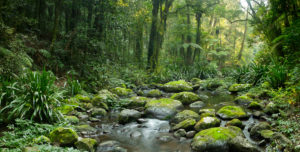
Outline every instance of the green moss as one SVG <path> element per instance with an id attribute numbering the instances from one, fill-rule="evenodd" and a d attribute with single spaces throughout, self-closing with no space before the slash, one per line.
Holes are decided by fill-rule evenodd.
<path id="1" fill-rule="evenodd" d="M 252 98 L 246 95 L 241 95 L 243 96 L 239 96 L 235 98 L 234 102 L 240 105 L 248 105 L 254 100 Z"/>
<path id="2" fill-rule="evenodd" d="M 135 97 L 131 97 L 130 100 L 129 106 L 132 107 L 141 107 L 145 106 L 146 103 L 151 100 L 152 99 L 150 99 L 146 97 L 134 96 Z"/>
<path id="3" fill-rule="evenodd" d="M 168 98 L 161 98 L 161 99 L 149 101 L 145 106 L 145 108 L 154 107 L 166 107 L 172 109 L 176 108 L 174 107 L 182 106 L 182 103 L 180 101 Z"/>
<path id="4" fill-rule="evenodd" d="M 184 110 L 180 112 L 175 115 L 174 120 L 176 122 L 180 122 L 186 119 L 192 119 L 199 120 L 199 116 L 196 112 L 189 110 Z"/>
<path id="5" fill-rule="evenodd" d="M 258 109 L 259 110 L 263 108 L 262 104 L 259 103 L 255 101 L 254 101 L 250 103 L 248 107 L 250 109 Z"/>
<path id="6" fill-rule="evenodd" d="M 247 115 L 241 107 L 237 106 L 224 106 L 226 107 L 222 107 L 217 113 L 221 118 L 226 119 L 242 118 L 248 117 L 247 116 Z"/>
<path id="7" fill-rule="evenodd" d="M 172 92 L 188 91 L 192 91 L 193 89 L 190 83 L 187 82 L 183 80 L 178 80 L 180 81 L 172 81 L 165 84 L 164 85 L 163 87 L 165 91 Z"/>
<path id="8" fill-rule="evenodd" d="M 156 89 L 153 89 L 151 90 L 147 93 L 148 98 L 149 97 L 159 97 L 163 94 L 162 93 L 160 90 Z"/>
<path id="9" fill-rule="evenodd" d="M 208 113 L 215 114 L 215 109 L 200 109 L 199 112 L 200 114 L 204 113 Z"/>
<path id="10" fill-rule="evenodd" d="M 76 131 L 83 132 L 94 132 L 97 130 L 89 125 L 78 125 L 80 126 L 75 126 Z"/>
<path id="11" fill-rule="evenodd" d="M 226 123 L 226 126 L 235 126 L 240 128 L 244 128 L 244 126 L 240 120 L 238 119 L 234 119 Z"/>
<path id="12" fill-rule="evenodd" d="M 60 110 L 62 114 L 66 115 L 72 112 L 73 110 L 74 112 L 74 106 L 70 105 L 64 105 L 60 107 L 58 107 L 58 110 Z"/>
<path id="13" fill-rule="evenodd" d="M 202 80 L 198 78 L 193 78 L 189 81 L 194 85 L 198 85 L 202 83 Z"/>
<path id="14" fill-rule="evenodd" d="M 118 87 L 114 88 L 111 90 L 111 91 L 117 95 L 121 97 L 122 97 L 130 95 L 133 91 L 130 89 Z"/>
<path id="15" fill-rule="evenodd" d="M 192 92 L 179 92 L 181 93 L 177 93 L 171 96 L 173 97 L 170 98 L 175 99 L 181 101 L 182 103 L 186 105 L 191 103 L 200 99 L 200 97 L 194 93 Z"/>
<path id="16" fill-rule="evenodd" d="M 233 138 L 241 134 L 243 134 L 242 133 L 241 129 L 232 128 L 224 127 L 214 127 L 216 128 L 212 128 L 203 130 L 196 134 L 193 140 L 195 141 L 199 140 L 208 141 L 216 142 L 214 141 L 225 141 Z"/>
<path id="17" fill-rule="evenodd" d="M 96 108 L 92 109 L 91 117 L 92 115 L 93 117 L 96 116 L 106 116 L 107 114 L 106 110 L 102 108 Z"/>
<path id="18" fill-rule="evenodd" d="M 187 119 L 185 120 L 180 122 L 173 127 L 173 130 L 183 129 L 187 130 L 191 130 L 194 126 L 196 124 L 196 120 L 194 119 Z"/>
<path id="19" fill-rule="evenodd" d="M 41 135 L 43 136 L 40 136 L 34 139 L 34 143 L 37 144 L 41 144 L 50 143 L 51 142 L 49 138 L 48 137 Z"/>
<path id="20" fill-rule="evenodd" d="M 94 152 L 95 151 L 95 147 L 97 143 L 98 142 L 94 139 L 88 138 L 82 138 L 82 139 L 76 142 L 75 145 L 77 149 L 84 151 Z"/>
<path id="21" fill-rule="evenodd" d="M 92 100 L 92 104 L 95 106 L 106 109 L 107 111 L 108 109 L 107 103 L 111 101 L 114 101 L 118 99 L 118 96 L 112 93 L 107 90 L 101 90 Z"/>
<path id="22" fill-rule="evenodd" d="M 218 127 L 220 124 L 222 122 L 218 119 L 214 117 L 203 117 L 205 118 L 201 118 L 201 120 L 196 123 L 195 128 L 198 131 L 205 129 L 211 128 L 214 127 Z"/>
<path id="23" fill-rule="evenodd" d="M 66 116 L 64 117 L 66 121 L 70 122 L 72 124 L 78 124 L 79 123 L 79 119 L 75 116 Z"/>
<path id="24" fill-rule="evenodd" d="M 248 89 L 253 85 L 249 84 L 234 84 L 229 87 L 229 91 L 234 92 L 236 92 L 243 91 Z"/>
<path id="25" fill-rule="evenodd" d="M 91 102 L 91 101 L 90 97 L 78 94 L 78 95 L 75 96 L 75 98 L 77 98 L 80 102 L 84 102 L 87 103 Z"/>
<path id="26" fill-rule="evenodd" d="M 204 118 L 205 117 L 215 117 L 215 113 L 203 113 L 200 115 L 200 119 Z"/>
<path id="27" fill-rule="evenodd" d="M 261 130 L 260 132 L 261 136 L 265 139 L 271 139 L 274 133 L 272 130 Z"/>
<path id="28" fill-rule="evenodd" d="M 69 128 L 68 128 L 59 127 L 55 129 L 51 132 L 50 133 L 49 137 L 50 137 L 51 142 L 56 143 L 63 146 L 73 145 L 78 139 L 78 135 L 77 134 L 73 129 Z"/>

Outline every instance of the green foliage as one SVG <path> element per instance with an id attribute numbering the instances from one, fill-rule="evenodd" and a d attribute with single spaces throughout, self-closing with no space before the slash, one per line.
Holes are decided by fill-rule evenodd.
<path id="1" fill-rule="evenodd" d="M 16 151 L 21 151 L 22 148 L 26 146 L 34 144 L 34 139 L 42 135 L 47 136 L 54 129 L 59 126 L 66 126 L 69 124 L 56 124 L 52 125 L 48 124 L 43 124 L 35 123 L 32 121 L 28 120 L 16 119 L 14 124 L 9 125 L 8 128 L 11 131 L 3 132 L 3 136 L 0 139 L 0 149 L 3 148 L 8 148 L 13 149 Z"/>
<path id="2" fill-rule="evenodd" d="M 272 87 L 276 89 L 280 87 L 285 87 L 285 82 L 287 81 L 288 75 L 288 69 L 286 65 L 274 60 L 273 60 L 271 65 L 267 68 L 269 69 L 267 76 L 267 80 L 271 85 Z"/>
<path id="3" fill-rule="evenodd" d="M 54 122 L 60 120 L 61 116 L 60 112 L 55 108 L 60 106 L 60 101 L 63 97 L 63 92 L 58 90 L 54 84 L 56 77 L 50 72 L 44 70 L 41 72 L 36 72 L 28 71 L 16 79 L 16 82 L 5 88 L 9 89 L 9 91 L 11 96 L 7 96 L 12 100 L 6 101 L 5 105 L 0 112 L 3 114 L 8 114 L 6 120 L 12 120 L 16 118 L 26 118 L 37 121 L 46 122 Z"/>

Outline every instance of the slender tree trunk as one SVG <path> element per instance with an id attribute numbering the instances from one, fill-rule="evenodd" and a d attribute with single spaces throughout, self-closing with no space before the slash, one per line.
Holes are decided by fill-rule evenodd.
<path id="1" fill-rule="evenodd" d="M 55 0 L 55 12 L 54 23 L 52 35 L 52 40 L 51 47 L 50 47 L 51 49 L 52 51 L 57 37 L 58 28 L 59 24 L 60 11 L 61 3 L 62 0 Z"/>
<path id="2" fill-rule="evenodd" d="M 158 17 L 158 13 L 160 4 L 160 0 L 152 0 L 153 9 L 152 10 L 152 20 L 151 29 L 149 45 L 148 52 L 148 60 L 147 69 L 151 70 L 149 71 L 154 71 L 155 68 L 158 61 L 156 59 L 155 52 L 157 45 L 157 31 Z"/>
<path id="3" fill-rule="evenodd" d="M 89 29 L 92 25 L 92 21 L 93 11 L 94 0 L 89 0 L 88 3 L 89 3 L 88 6 L 88 12 L 87 23 Z"/>
<path id="4" fill-rule="evenodd" d="M 240 50 L 238 56 L 238 60 L 241 60 L 242 54 L 244 49 L 244 45 L 246 37 L 247 31 L 248 25 L 247 27 L 248 21 L 248 10 L 247 8 L 246 19 L 245 24 L 245 28 L 242 41 Z"/>
<path id="5" fill-rule="evenodd" d="M 187 37 L 187 43 L 189 43 L 189 45 L 192 41 L 191 32 L 191 23 L 190 14 L 189 7 L 187 7 L 187 25 L 188 29 L 186 30 L 188 30 Z M 186 65 L 191 65 L 193 63 L 192 56 L 192 48 L 190 44 L 187 49 L 186 60 Z"/>
<path id="6" fill-rule="evenodd" d="M 201 20 L 202 14 L 203 13 L 200 12 L 196 13 L 196 20 L 197 24 L 196 35 L 196 45 L 197 43 L 200 47 L 201 35 Z M 196 57 L 198 55 L 200 55 L 200 48 L 196 48 L 195 51 L 193 59 L 194 61 Z"/>

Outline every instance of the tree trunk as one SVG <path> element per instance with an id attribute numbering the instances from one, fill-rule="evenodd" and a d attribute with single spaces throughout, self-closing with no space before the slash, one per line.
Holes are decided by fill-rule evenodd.
<path id="1" fill-rule="evenodd" d="M 187 37 L 187 43 L 189 43 L 189 45 L 192 41 L 191 32 L 191 25 L 190 14 L 189 7 L 187 7 L 187 25 L 188 29 L 186 30 L 188 30 Z M 185 60 L 186 65 L 191 65 L 193 63 L 192 56 L 192 48 L 190 44 L 187 49 L 186 60 L 186 62 Z"/>
<path id="2" fill-rule="evenodd" d="M 197 24 L 196 35 L 196 45 L 197 43 L 200 47 L 201 37 L 201 20 L 202 14 L 203 13 L 200 12 L 196 13 L 196 20 Z M 196 56 L 199 55 L 200 55 L 200 48 L 196 48 L 195 51 L 193 60 L 195 60 Z"/>
<path id="3" fill-rule="evenodd" d="M 160 4 L 160 0 L 152 0 L 153 9 L 152 10 L 152 20 L 151 29 L 149 45 L 148 52 L 148 58 L 147 69 L 151 70 L 149 71 L 154 71 L 154 70 L 156 67 L 157 62 L 156 57 L 155 51 L 157 46 L 157 32 L 158 16 L 158 12 Z"/>
<path id="4" fill-rule="evenodd" d="M 90 28 L 92 24 L 93 9 L 94 1 L 95 0 L 89 0 L 88 3 L 89 3 L 88 6 L 88 13 L 87 22 L 88 28 Z"/>
<path id="5" fill-rule="evenodd" d="M 59 19 L 60 13 L 61 1 L 63 0 L 55 0 L 55 12 L 54 23 L 52 35 L 52 40 L 51 47 L 50 47 L 52 51 L 57 37 L 58 28 L 59 24 Z"/>
<path id="6" fill-rule="evenodd" d="M 247 30 L 248 26 L 247 27 L 248 21 L 248 10 L 247 8 L 246 19 L 245 24 L 245 28 L 242 41 L 240 51 L 238 56 L 238 60 L 241 60 L 242 54 L 244 49 L 244 45 L 246 37 Z"/>

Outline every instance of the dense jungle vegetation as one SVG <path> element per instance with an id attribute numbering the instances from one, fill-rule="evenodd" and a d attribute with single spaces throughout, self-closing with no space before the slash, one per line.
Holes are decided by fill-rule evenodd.
<path id="1" fill-rule="evenodd" d="M 198 99 L 207 104 L 206 98 L 201 98 L 201 92 L 206 91 L 216 94 L 233 95 L 235 104 L 247 109 L 247 115 L 260 122 L 267 122 L 270 128 L 260 129 L 272 135 L 259 132 L 257 145 L 264 151 L 300 151 L 300 7 L 300 0 L 0 0 L 0 152 L 15 151 L 104 151 L 96 140 L 91 137 L 81 140 L 78 136 L 85 137 L 80 134 L 86 115 L 89 122 L 100 121 L 114 110 L 120 115 L 118 121 L 122 124 L 132 121 L 133 113 L 141 111 L 143 117 L 149 113 L 149 107 L 160 101 L 162 105 L 171 103 L 168 98 L 179 100 L 185 107 Z M 196 141 L 203 130 L 212 127 L 200 128 L 195 126 L 198 133 L 192 140 L 191 149 L 196 152 L 202 150 Z M 168 115 L 172 128 L 170 132 L 182 129 L 176 121 Z M 124 109 L 134 109 L 124 118 L 122 114 Z M 219 121 L 229 120 L 217 111 Z M 198 98 L 189 97 L 189 92 L 195 92 Z M 65 134 L 72 134 L 66 139 L 62 139 Z M 274 137 L 280 133 L 280 138 Z M 136 96 L 145 96 L 140 99 Z"/>

